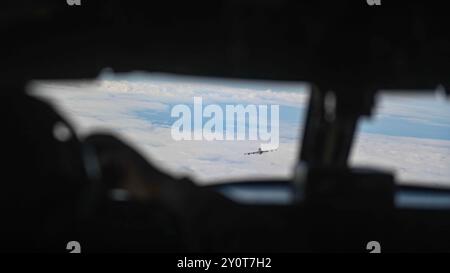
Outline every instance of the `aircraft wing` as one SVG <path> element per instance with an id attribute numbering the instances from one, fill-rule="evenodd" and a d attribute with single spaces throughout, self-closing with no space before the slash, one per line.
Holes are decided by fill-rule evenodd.
<path id="1" fill-rule="evenodd" d="M 273 149 L 271 150 L 267 150 L 259 151 L 244 153 L 244 155 L 250 155 L 257 154 L 261 154 L 263 153 L 276 151 L 278 149 Z"/>
<path id="2" fill-rule="evenodd" d="M 244 155 L 250 155 L 257 154 L 261 153 L 258 151 L 254 151 L 256 152 L 252 152 L 244 153 Z"/>

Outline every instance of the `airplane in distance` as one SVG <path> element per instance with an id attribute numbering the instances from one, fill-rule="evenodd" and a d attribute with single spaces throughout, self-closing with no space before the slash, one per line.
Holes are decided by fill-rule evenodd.
<path id="1" fill-rule="evenodd" d="M 245 154 L 243 155 L 249 155 L 258 154 L 260 155 L 267 152 L 272 152 L 277 150 L 278 149 L 263 150 L 260 148 L 258 148 L 258 150 L 254 152 L 243 153 Z"/>

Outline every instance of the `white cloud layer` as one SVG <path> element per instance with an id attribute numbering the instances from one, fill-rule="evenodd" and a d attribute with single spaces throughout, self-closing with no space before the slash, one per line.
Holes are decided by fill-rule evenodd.
<path id="1" fill-rule="evenodd" d="M 413 138 L 362 133 L 358 135 L 355 145 L 352 150 L 351 160 L 351 164 L 357 166 L 375 166 L 387 170 L 394 171 L 398 179 L 410 183 L 423 183 L 428 181 L 429 185 L 440 186 L 450 186 L 450 141 Z"/>
<path id="2" fill-rule="evenodd" d="M 235 180 L 245 178 L 257 178 L 272 177 L 279 178 L 288 177 L 292 172 L 298 149 L 297 132 L 288 134 L 289 138 L 282 138 L 277 152 L 268 153 L 254 156 L 244 156 L 245 152 L 255 151 L 261 144 L 257 141 L 174 141 L 171 136 L 170 128 L 154 124 L 133 114 L 138 110 L 149 110 L 160 111 L 167 110 L 167 117 L 170 118 L 169 104 L 178 103 L 192 103 L 193 96 L 200 96 L 210 103 L 221 103 L 238 102 L 244 104 L 263 104 L 300 105 L 304 104 L 306 97 L 305 93 L 262 91 L 201 84 L 146 83 L 119 81 L 98 81 L 73 84 L 57 83 L 40 83 L 32 87 L 33 93 L 50 101 L 74 126 L 80 137 L 93 132 L 104 131 L 110 131 L 126 140 L 135 147 L 154 164 L 174 174 L 192 176 L 202 183 L 226 180 Z"/>
<path id="3" fill-rule="evenodd" d="M 409 95 L 405 94 L 401 95 L 394 95 L 385 93 L 378 96 L 378 103 L 376 113 L 375 113 L 377 117 L 396 117 L 408 121 L 417 122 L 430 125 L 447 127 L 450 131 L 450 106 L 449 108 L 450 101 L 446 98 L 438 93 L 431 95 L 427 94 L 423 95 Z"/>
<path id="4" fill-rule="evenodd" d="M 193 97 L 202 97 L 206 103 L 276 104 L 295 107 L 304 106 L 307 101 L 307 93 L 299 86 L 299 92 L 288 92 L 234 87 L 210 83 L 174 82 L 169 81 L 147 82 L 119 80 L 98 80 L 100 81 L 70 83 L 64 82 L 42 82 L 31 87 L 35 95 L 48 99 L 72 122 L 80 137 L 96 131 L 111 131 L 130 143 L 153 163 L 162 168 L 175 174 L 188 174 L 204 184 L 227 180 L 268 177 L 287 177 L 291 175 L 298 153 L 300 132 L 297 128 L 280 120 L 281 141 L 279 151 L 246 157 L 243 153 L 256 150 L 261 144 L 256 141 L 175 141 L 170 136 L 170 128 L 136 115 L 136 111 L 143 110 L 166 113 L 170 119 L 170 105 L 181 103 L 192 103 Z M 351 157 L 352 164 L 359 166 L 374 166 L 394 170 L 400 180 L 414 182 L 432 181 L 432 185 L 450 185 L 450 141 L 388 136 L 380 134 L 369 134 L 361 133 L 357 138 Z M 437 113 L 432 109 L 421 109 L 422 115 L 416 111 L 419 109 L 401 101 L 394 101 L 383 104 L 383 115 L 400 115 L 406 118 L 424 120 L 428 122 L 434 121 L 437 115 L 445 125 L 450 123 L 450 117 Z"/>

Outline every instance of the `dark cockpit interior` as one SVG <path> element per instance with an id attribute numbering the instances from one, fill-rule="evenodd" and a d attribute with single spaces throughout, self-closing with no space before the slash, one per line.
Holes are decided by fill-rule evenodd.
<path id="1" fill-rule="evenodd" d="M 369 241 L 379 241 L 383 252 L 448 252 L 450 248 L 450 189 L 398 184 L 394 173 L 374 168 L 357 168 L 349 165 L 349 157 L 359 119 L 373 115 L 379 90 L 400 90 L 407 93 L 424 93 L 442 89 L 449 96 L 450 33 L 446 6 L 425 1 L 380 1 L 381 5 L 370 5 L 368 1 L 180 1 L 78 1 L 49 1 L 4 2 L 0 11 L 0 50 L 2 129 L 2 170 L 0 250 L 4 252 L 67 252 L 66 246 L 69 241 L 80 241 L 83 252 L 213 253 L 369 252 L 366 246 Z M 26 94 L 27 85 L 33 80 L 95 79 L 105 67 L 115 72 L 144 71 L 210 77 L 309 82 L 311 88 L 295 171 L 290 178 L 232 181 L 200 186 L 190 177 L 176 177 L 158 168 L 129 143 L 110 133 L 99 133 L 80 138 L 67 118 L 49 103 Z"/>

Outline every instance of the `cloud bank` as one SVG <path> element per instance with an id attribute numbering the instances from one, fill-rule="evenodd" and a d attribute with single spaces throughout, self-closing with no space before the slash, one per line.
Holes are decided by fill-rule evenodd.
<path id="1" fill-rule="evenodd" d="M 208 184 L 226 180 L 265 178 L 286 178 L 291 176 L 298 154 L 301 135 L 302 119 L 298 116 L 305 111 L 308 95 L 303 85 L 291 86 L 284 91 L 283 87 L 276 90 L 256 88 L 252 88 L 250 84 L 243 87 L 229 85 L 176 80 L 153 80 L 141 81 L 121 79 L 105 79 L 86 82 L 40 82 L 31 86 L 33 94 L 50 101 L 73 125 L 81 138 L 87 134 L 100 131 L 112 132 L 128 142 L 157 166 L 176 175 L 189 175 L 202 184 Z M 202 97 L 205 103 L 278 104 L 285 114 L 280 116 L 280 146 L 277 152 L 245 157 L 244 153 L 256 150 L 261 144 L 257 141 L 173 141 L 170 132 L 170 109 L 175 104 L 192 102 L 193 97 Z M 429 181 L 430 185 L 450 185 L 450 140 L 427 139 L 414 137 L 390 136 L 381 131 L 374 133 L 358 133 L 351 155 L 351 164 L 355 166 L 370 166 L 393 170 L 402 183 L 424 182 Z M 416 102 L 394 98 L 382 103 L 378 117 L 399 117 L 414 122 L 435 123 L 445 129 L 450 123 L 450 112 L 443 111 L 438 107 L 430 107 L 429 101 Z"/>

